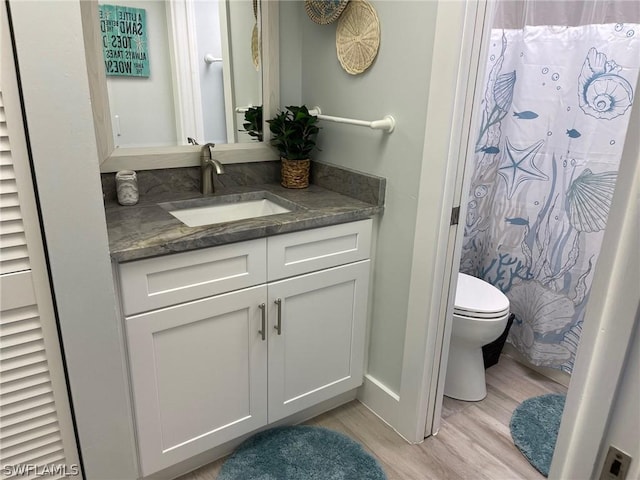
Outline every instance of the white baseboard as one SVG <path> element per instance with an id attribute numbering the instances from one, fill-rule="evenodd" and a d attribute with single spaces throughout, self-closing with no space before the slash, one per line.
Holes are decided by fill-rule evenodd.
<path id="1" fill-rule="evenodd" d="M 536 366 L 527 361 L 527 359 L 512 345 L 506 342 L 501 353 L 505 355 L 553 381 L 562 385 L 568 388 L 570 383 L 571 375 L 563 371 L 546 367 Z"/>
<path id="2" fill-rule="evenodd" d="M 395 429 L 394 425 L 396 424 L 399 411 L 400 400 L 398 395 L 372 376 L 368 374 L 365 376 L 363 384 L 358 391 L 357 399 L 383 421 Z"/>

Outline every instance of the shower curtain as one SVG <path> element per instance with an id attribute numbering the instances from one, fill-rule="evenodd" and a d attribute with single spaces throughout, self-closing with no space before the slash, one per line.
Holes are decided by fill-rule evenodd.
<path id="1" fill-rule="evenodd" d="M 529 25 L 519 28 L 496 28 L 492 30 L 481 104 L 482 120 L 477 137 L 460 270 L 483 279 L 500 288 L 509 298 L 515 318 L 508 339 L 531 363 L 571 373 L 595 267 L 602 242 L 633 101 L 640 67 L 640 21 L 635 12 L 632 16 L 638 23 L 612 23 L 584 22 L 584 8 L 578 25 Z M 534 9 L 544 2 L 531 2 Z M 502 23 L 513 21 L 505 15 Z M 577 2 L 555 2 L 571 4 L 576 8 Z"/>

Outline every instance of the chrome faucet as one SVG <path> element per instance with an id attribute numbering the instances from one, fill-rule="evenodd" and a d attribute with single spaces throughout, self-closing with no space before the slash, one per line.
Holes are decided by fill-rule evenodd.
<path id="1" fill-rule="evenodd" d="M 213 184 L 214 170 L 219 175 L 224 173 L 224 167 L 219 161 L 213 158 L 213 149 L 216 145 L 213 143 L 208 143 L 203 145 L 201 151 L 201 185 L 203 194 L 209 194 L 214 193 L 214 182 Z"/>

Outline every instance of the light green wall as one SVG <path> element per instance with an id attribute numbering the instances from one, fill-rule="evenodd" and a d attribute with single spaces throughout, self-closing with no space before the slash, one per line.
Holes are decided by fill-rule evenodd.
<path id="1" fill-rule="evenodd" d="M 280 101 L 282 106 L 289 105 L 299 105 L 301 102 L 302 88 L 302 51 L 300 46 L 303 24 L 301 18 L 302 8 L 299 1 L 282 1 L 279 5 L 279 29 L 280 79 Z"/>
<path id="2" fill-rule="evenodd" d="M 379 119 L 388 114 L 394 115 L 398 124 L 392 135 L 360 127 L 323 122 L 318 141 L 321 151 L 314 154 L 312 158 L 387 178 L 385 211 L 381 219 L 377 242 L 368 373 L 399 394 L 406 327 L 409 286 L 420 175 L 422 164 L 428 93 L 437 3 L 433 1 L 371 1 L 380 19 L 381 41 L 378 55 L 372 66 L 362 74 L 354 76 L 345 72 L 337 60 L 335 42 L 336 24 L 317 25 L 306 16 L 303 2 L 284 2 L 281 8 L 281 94 L 283 106 L 298 100 L 310 107 L 320 105 L 324 114 L 367 120 Z M 300 97 L 292 95 L 299 79 L 301 84 Z"/>

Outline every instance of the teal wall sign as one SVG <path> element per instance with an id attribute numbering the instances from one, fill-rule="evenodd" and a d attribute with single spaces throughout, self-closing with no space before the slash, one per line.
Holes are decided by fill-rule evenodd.
<path id="1" fill-rule="evenodd" d="M 148 50 L 146 13 L 145 9 L 111 5 L 99 5 L 99 16 L 106 76 L 122 76 L 149 77 L 150 73 Z"/>

